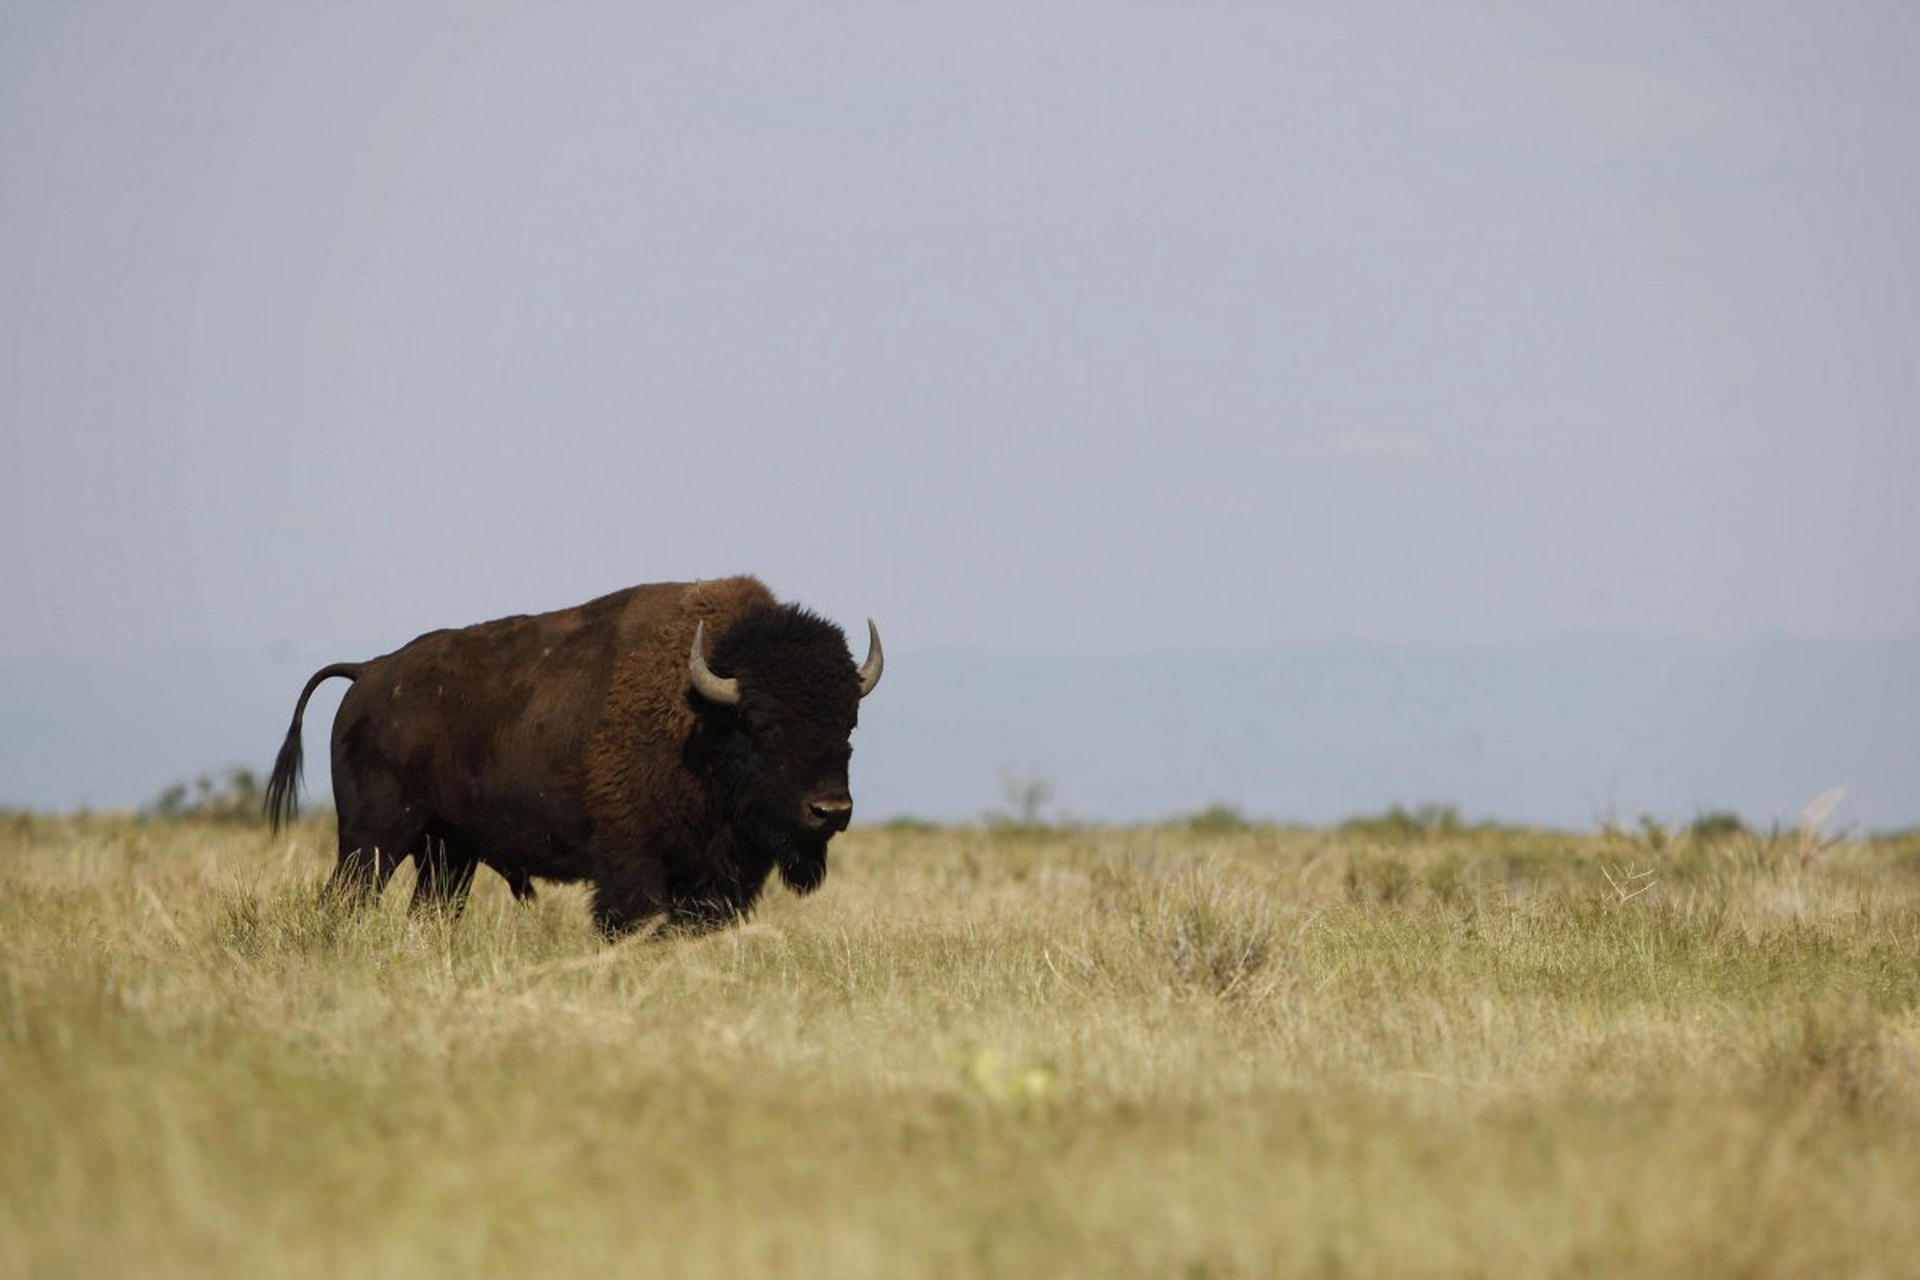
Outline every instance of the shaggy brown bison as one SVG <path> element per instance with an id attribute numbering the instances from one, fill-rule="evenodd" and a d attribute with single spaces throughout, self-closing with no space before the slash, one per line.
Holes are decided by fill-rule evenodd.
<path id="1" fill-rule="evenodd" d="M 827 843 L 852 817 L 847 772 L 859 704 L 882 676 L 883 648 L 870 620 L 868 657 L 856 668 L 841 628 L 795 605 L 781 603 L 754 577 L 636 586 L 569 609 L 432 632 L 381 658 L 324 667 L 306 682 L 268 784 L 265 808 L 275 830 L 296 812 L 303 709 L 318 683 L 339 675 L 354 681 L 335 716 L 331 769 L 339 823 L 339 860 L 329 884 L 356 899 L 378 895 L 399 862 L 412 855 L 419 868 L 413 904 L 461 905 L 480 863 L 497 869 L 520 897 L 531 895 L 531 877 L 592 883 L 595 918 L 612 935 L 659 916 L 674 925 L 713 926 L 748 913 L 773 869 L 797 892 L 812 891 L 825 877 Z"/>

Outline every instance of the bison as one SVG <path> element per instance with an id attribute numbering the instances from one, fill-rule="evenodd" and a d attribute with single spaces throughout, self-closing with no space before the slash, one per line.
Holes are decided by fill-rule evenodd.
<path id="1" fill-rule="evenodd" d="M 744 577 L 635 586 L 568 609 L 431 632 L 380 658 L 323 667 L 304 686 L 267 787 L 265 809 L 275 831 L 296 813 L 303 713 L 314 688 L 333 676 L 352 680 L 334 721 L 331 758 L 340 850 L 329 888 L 356 901 L 376 897 L 402 859 L 417 859 L 414 906 L 461 907 L 479 864 L 498 870 L 519 898 L 532 895 L 531 878 L 591 883 L 595 919 L 610 937 L 658 918 L 675 927 L 710 928 L 747 915 L 772 871 L 803 895 L 823 882 L 828 843 L 852 818 L 848 769 L 859 704 L 880 680 L 884 658 L 877 627 L 869 619 L 869 652 L 856 668 L 841 628 Z"/>

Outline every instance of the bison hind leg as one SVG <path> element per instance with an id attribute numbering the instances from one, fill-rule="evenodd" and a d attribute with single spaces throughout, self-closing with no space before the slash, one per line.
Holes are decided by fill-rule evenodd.
<path id="1" fill-rule="evenodd" d="M 419 834 L 400 839 L 361 838 L 342 830 L 340 838 L 340 849 L 337 863 L 326 887 L 326 894 L 359 905 L 376 900 L 384 890 L 401 860 L 413 853 Z"/>
<path id="2" fill-rule="evenodd" d="M 457 833 L 436 824 L 427 829 L 423 846 L 416 851 L 417 876 L 409 910 L 439 909 L 457 917 L 464 909 L 479 862 L 477 855 Z"/>
<path id="3" fill-rule="evenodd" d="M 385 889 L 399 863 L 421 850 L 430 816 L 416 815 L 390 776 L 377 770 L 358 768 L 341 757 L 339 741 L 335 745 L 334 793 L 338 818 L 338 861 L 326 887 L 327 895 L 359 906 L 377 899 Z"/>
<path id="4" fill-rule="evenodd" d="M 538 894 L 530 875 L 517 868 L 505 868 L 494 864 L 494 869 L 506 880 L 515 900 L 523 902 L 536 900 Z"/>

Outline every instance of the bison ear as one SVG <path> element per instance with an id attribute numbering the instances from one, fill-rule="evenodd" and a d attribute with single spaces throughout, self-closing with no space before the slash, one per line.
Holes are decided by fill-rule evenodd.
<path id="1" fill-rule="evenodd" d="M 704 657 L 704 619 L 697 623 L 690 654 L 689 671 L 692 688 L 704 699 L 719 706 L 736 707 L 740 700 L 738 678 L 724 678 L 716 676 L 709 668 Z"/>

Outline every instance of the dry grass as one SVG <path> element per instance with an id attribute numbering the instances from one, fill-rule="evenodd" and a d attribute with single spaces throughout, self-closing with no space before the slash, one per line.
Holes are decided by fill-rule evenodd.
<path id="1" fill-rule="evenodd" d="M 402 885 L 376 914 L 348 918 L 316 901 L 329 832 L 308 824 L 288 838 L 209 824 L 0 816 L 0 1274 L 1176 1275 L 1912 1275 L 1920 1242 L 1920 836 L 1813 846 L 1795 837 L 1658 841 L 1507 830 L 1455 830 L 1389 837 L 1271 829 L 855 830 L 836 845 L 828 887 L 806 902 L 774 890 L 755 923 L 702 939 L 598 942 L 579 894 L 555 889 L 523 908 L 490 880 L 459 923 L 406 917 Z"/>

